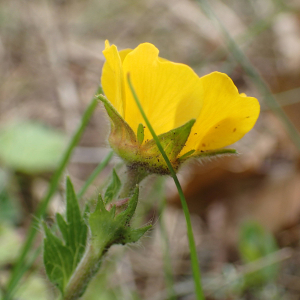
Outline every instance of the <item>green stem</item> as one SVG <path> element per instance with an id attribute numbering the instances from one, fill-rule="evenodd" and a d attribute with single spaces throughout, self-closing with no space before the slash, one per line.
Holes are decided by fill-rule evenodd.
<path id="1" fill-rule="evenodd" d="M 7 300 L 11 299 L 13 291 L 22 277 L 24 273 L 22 270 L 24 270 L 24 264 L 27 256 L 31 248 L 36 236 L 39 231 L 40 226 L 40 220 L 45 213 L 49 203 L 52 197 L 56 191 L 60 181 L 62 175 L 65 168 L 69 161 L 74 149 L 78 143 L 94 111 L 97 106 L 98 100 L 95 98 L 93 98 L 83 115 L 79 126 L 71 140 L 68 147 L 65 152 L 62 158 L 58 168 L 55 172 L 50 183 L 47 193 L 43 200 L 40 203 L 35 214 L 32 219 L 31 225 L 27 235 L 27 237 L 12 273 L 9 282 L 8 282 L 6 295 L 4 295 L 3 300 Z"/>
<path id="2" fill-rule="evenodd" d="M 171 163 L 168 158 L 158 138 L 147 117 L 143 109 L 130 80 L 129 74 L 127 75 L 128 83 L 131 90 L 133 96 L 143 118 L 150 132 L 168 167 L 172 177 L 178 190 L 179 195 L 184 213 L 186 221 L 188 238 L 191 257 L 193 275 L 197 300 L 205 300 L 204 296 L 201 283 L 201 278 L 196 248 L 189 211 L 181 186 L 174 170 Z"/>
<path id="3" fill-rule="evenodd" d="M 89 242 L 89 244 L 84 256 L 77 267 L 69 281 L 64 291 L 63 300 L 74 300 L 78 299 L 82 296 L 91 280 L 97 272 L 99 270 L 103 257 L 111 245 L 112 244 L 110 239 L 100 238 L 96 239 L 93 235 Z M 148 174 L 141 168 L 134 168 L 127 166 L 126 179 L 127 179 L 120 196 L 125 198 L 130 196 L 138 183 Z M 107 231 L 109 232 L 105 234 L 112 234 L 112 232 Z M 119 232 L 117 236 L 119 240 Z"/>
<path id="4" fill-rule="evenodd" d="M 81 189 L 77 194 L 78 199 L 80 199 L 85 193 L 87 189 L 92 183 L 99 174 L 107 165 L 110 161 L 113 156 L 114 151 L 110 151 L 107 155 L 102 161 L 96 168 L 92 173 L 85 183 Z"/>
<path id="5" fill-rule="evenodd" d="M 125 179 L 125 183 L 123 184 L 122 189 L 120 193 L 119 198 L 125 198 L 131 196 L 137 184 L 139 184 L 148 174 L 148 173 L 144 168 L 137 166 L 126 165 L 126 171 L 124 175 Z"/>
<path id="6" fill-rule="evenodd" d="M 82 296 L 86 289 L 90 281 L 94 276 L 100 268 L 103 256 L 106 252 L 104 248 L 99 249 L 95 249 L 94 245 L 91 243 L 88 247 L 87 251 L 74 272 L 67 285 L 64 292 L 63 300 L 74 300 L 78 299 Z"/>

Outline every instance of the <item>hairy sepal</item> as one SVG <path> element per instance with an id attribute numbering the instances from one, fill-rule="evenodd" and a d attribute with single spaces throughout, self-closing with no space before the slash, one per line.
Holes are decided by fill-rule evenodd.
<path id="1" fill-rule="evenodd" d="M 129 201 L 127 208 L 122 212 L 115 216 L 115 206 L 110 210 L 105 209 L 105 204 L 100 194 L 99 196 L 97 204 L 94 212 L 90 215 L 89 219 L 89 223 L 91 231 L 91 242 L 96 249 L 98 249 L 99 253 L 102 252 L 107 251 L 108 248 L 114 244 L 123 244 L 133 243 L 139 240 L 143 236 L 145 232 L 151 228 L 151 225 L 147 226 L 137 229 L 132 229 L 130 226 L 130 222 L 135 212 L 137 206 L 139 191 L 137 186 L 135 190 Z"/>

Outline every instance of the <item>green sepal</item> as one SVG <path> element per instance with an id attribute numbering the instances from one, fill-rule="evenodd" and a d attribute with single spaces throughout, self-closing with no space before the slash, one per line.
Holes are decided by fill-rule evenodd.
<path id="1" fill-rule="evenodd" d="M 73 186 L 69 178 L 67 178 L 66 185 L 66 221 L 60 214 L 56 214 L 56 221 L 63 239 L 61 239 L 54 235 L 48 227 L 44 223 L 43 225 L 45 234 L 44 245 L 44 263 L 46 272 L 49 279 L 54 284 L 63 292 L 66 285 L 73 272 L 81 259 L 84 253 L 86 245 L 88 229 L 80 210 L 77 198 L 75 194 Z"/>
<path id="2" fill-rule="evenodd" d="M 185 161 L 183 160 L 191 156 L 195 151 L 196 150 L 191 150 L 187 152 L 179 158 L 180 160 L 181 161 Z"/>
<path id="3" fill-rule="evenodd" d="M 183 125 L 160 135 L 158 137 L 161 144 L 168 157 L 171 161 L 175 159 L 181 151 L 185 144 L 190 134 L 191 129 L 194 124 L 196 120 L 192 119 Z M 156 155 L 160 153 L 154 140 L 152 139 L 143 146 L 142 150 L 146 152 L 147 154 L 152 155 Z"/>
<path id="4" fill-rule="evenodd" d="M 106 210 L 104 202 L 100 194 L 99 196 L 97 204 L 94 212 L 90 215 L 89 219 L 89 223 L 91 231 L 91 242 L 97 251 L 101 252 L 105 251 L 114 244 L 125 244 L 135 242 L 152 226 L 147 226 L 142 228 L 136 229 L 132 229 L 130 226 L 130 222 L 133 216 L 137 206 L 139 191 L 137 186 L 134 192 L 132 197 L 130 199 L 127 207 L 124 211 L 117 215 L 115 215 L 116 208 L 114 205 L 110 211 Z"/>
<path id="5" fill-rule="evenodd" d="M 192 119 L 183 125 L 179 127 L 162 134 L 158 136 L 159 140 L 175 170 L 179 168 L 177 157 L 183 148 L 190 134 L 192 127 L 196 120 Z M 150 168 L 157 173 L 160 168 L 161 170 L 160 174 L 169 174 L 169 170 L 154 140 L 150 140 L 141 147 L 141 154 L 144 159 L 147 163 Z"/>
<path id="6" fill-rule="evenodd" d="M 137 148 L 137 141 L 135 133 L 125 120 L 124 120 L 116 110 L 105 96 L 101 95 L 95 96 L 103 103 L 111 122 L 111 131 L 109 137 L 109 142 L 114 151 L 118 154 L 125 159 L 130 153 L 130 148 Z"/>
<path id="7" fill-rule="evenodd" d="M 125 230 L 125 234 L 123 235 L 122 244 L 133 243 L 137 242 L 152 226 L 153 225 L 147 225 L 147 226 L 140 228 L 136 229 L 132 229 L 128 228 L 129 229 Z"/>
<path id="8" fill-rule="evenodd" d="M 107 204 L 111 202 L 114 198 L 116 198 L 120 190 L 122 185 L 120 180 L 115 170 L 116 169 L 113 169 L 112 176 L 112 180 L 107 189 L 104 196 L 104 200 L 105 204 Z"/>
<path id="9" fill-rule="evenodd" d="M 142 146 L 142 144 L 144 140 L 144 127 L 142 123 L 141 122 L 138 126 L 137 133 L 137 139 L 139 147 L 141 144 Z"/>
<path id="10" fill-rule="evenodd" d="M 124 226 L 126 225 L 127 226 L 132 218 L 135 212 L 137 206 L 139 194 L 139 189 L 137 185 L 128 203 L 127 207 L 124 211 L 117 215 L 116 220 L 121 224 Z"/>
<path id="11" fill-rule="evenodd" d="M 179 161 L 182 163 L 188 159 L 193 158 L 203 158 L 210 157 L 227 155 L 231 155 L 238 154 L 238 152 L 234 149 L 228 149 L 224 148 L 226 149 L 220 149 L 204 151 L 190 151 L 179 158 Z"/>
<path id="12" fill-rule="evenodd" d="M 169 175 L 170 171 L 162 155 L 153 139 L 144 141 L 144 128 L 142 124 L 139 124 L 136 134 L 124 119 L 120 115 L 112 105 L 107 98 L 102 95 L 98 95 L 97 98 L 102 101 L 110 119 L 111 123 L 111 132 L 109 136 L 109 142 L 114 151 L 124 160 L 129 167 L 134 168 L 138 168 L 146 173 L 154 173 L 162 175 Z M 196 120 L 192 119 L 180 127 L 173 129 L 158 136 L 159 141 L 168 157 L 175 171 L 177 171 L 183 162 L 188 158 L 192 157 L 189 152 L 180 159 L 178 157 L 185 145 L 187 141 L 193 126 Z M 197 157 L 206 156 L 201 153 L 197 153 Z M 212 156 L 213 152 L 209 155 Z"/>

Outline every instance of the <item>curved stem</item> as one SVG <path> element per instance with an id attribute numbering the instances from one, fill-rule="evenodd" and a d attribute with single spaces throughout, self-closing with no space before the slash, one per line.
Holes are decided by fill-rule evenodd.
<path id="1" fill-rule="evenodd" d="M 63 294 L 62 300 L 74 300 L 78 299 L 82 296 L 91 280 L 98 271 L 101 265 L 103 257 L 111 245 L 112 244 L 105 239 L 100 239 L 100 244 L 92 237 L 89 242 L 87 249 L 82 259 L 75 270 L 66 287 Z M 132 193 L 138 183 L 145 178 L 148 174 L 144 169 L 139 167 L 135 168 L 128 166 L 125 174 L 126 176 L 126 181 L 121 192 L 120 197 L 129 197 Z"/>
<path id="2" fill-rule="evenodd" d="M 69 281 L 65 289 L 64 293 L 63 300 L 74 300 L 78 299 L 82 296 L 86 289 L 90 281 L 94 276 L 100 268 L 103 256 L 106 252 L 104 248 L 96 250 L 93 244 L 89 244 L 84 256 L 77 267 Z"/>
<path id="3" fill-rule="evenodd" d="M 125 182 L 120 193 L 119 198 L 123 198 L 131 196 L 137 184 L 138 184 L 149 174 L 143 167 L 137 166 L 127 165 L 126 168 L 125 176 L 123 177 L 126 177 Z"/>
<path id="4" fill-rule="evenodd" d="M 148 128 L 169 169 L 169 170 L 177 188 L 178 192 L 181 202 L 185 217 L 186 221 L 188 238 L 191 257 L 193 275 L 197 300 L 203 300 L 205 299 L 201 283 L 201 278 L 198 260 L 196 247 L 194 239 L 192 227 L 191 220 L 188 208 L 181 186 L 174 170 L 171 163 L 162 146 L 145 113 L 133 87 L 128 73 L 128 83 L 132 93 L 133 97 Z"/>

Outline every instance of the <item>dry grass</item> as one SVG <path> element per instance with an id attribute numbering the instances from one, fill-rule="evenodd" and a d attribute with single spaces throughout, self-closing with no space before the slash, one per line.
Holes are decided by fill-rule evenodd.
<path id="1" fill-rule="evenodd" d="M 233 79 L 241 92 L 256 96 L 264 107 L 262 97 L 231 54 L 226 51 L 219 33 L 204 15 L 195 1 L 168 0 L 164 1 L 153 0 L 137 1 L 82 0 L 78 1 L 55 0 L 1 0 L 0 6 L 0 126 L 16 120 L 33 119 L 62 130 L 70 136 L 77 124 L 81 114 L 98 85 L 104 58 L 101 53 L 106 38 L 120 48 L 133 48 L 145 40 L 154 44 L 160 49 L 161 55 L 169 60 L 189 64 L 200 75 L 216 70 L 228 73 Z M 237 158 L 227 158 L 190 166 L 180 174 L 193 217 L 199 255 L 204 274 L 204 286 L 211 299 L 299 299 L 300 265 L 299 255 L 300 189 L 299 154 L 285 132 L 281 123 L 265 108 L 255 128 L 236 147 L 242 154 Z M 297 1 L 252 1 L 239 0 L 221 1 L 213 0 L 211 5 L 229 31 L 267 82 L 295 126 L 300 130 L 300 58 L 300 8 Z M 166 299 L 160 227 L 157 223 L 153 230 L 140 246 L 129 249 L 114 248 L 107 264 L 107 278 L 100 274 L 98 280 L 109 290 L 118 290 L 98 298 L 92 296 L 97 290 L 96 282 L 84 299 L 116 299 L 122 295 L 122 299 L 140 299 L 132 296 L 134 289 L 144 299 Z M 264 286 L 259 293 L 250 291 L 238 295 L 228 288 L 230 284 L 224 269 L 230 263 L 232 268 L 241 264 L 236 248 L 239 228 L 243 221 L 249 219 L 257 220 L 267 229 L 274 233 L 281 248 L 275 256 L 282 266 L 278 280 L 271 286 Z M 169 238 L 176 291 L 179 299 L 193 299 L 185 224 L 172 182 L 167 182 L 169 206 L 163 215 Z M 68 170 L 78 188 L 107 151 L 106 138 L 109 126 L 100 107 L 95 114 Z M 141 204 L 141 222 L 158 219 L 156 200 L 149 204 L 144 198 Z M 45 175 L 34 178 L 33 193 L 39 195 L 47 182 Z M 19 224 L 27 224 L 28 213 L 20 212 Z M 231 271 L 241 277 L 250 265 Z M 6 277 L 10 262 L 0 269 L 1 277 Z M 14 225 L 18 237 L 23 237 L 25 230 Z M 103 182 L 104 174 L 89 192 L 94 193 L 97 185 Z M 35 271 L 42 275 L 41 266 L 37 264 Z M 217 293 L 221 286 L 225 287 L 221 296 Z"/>

